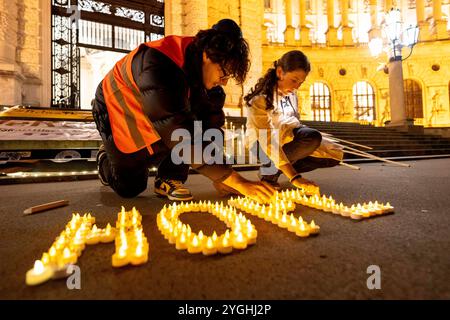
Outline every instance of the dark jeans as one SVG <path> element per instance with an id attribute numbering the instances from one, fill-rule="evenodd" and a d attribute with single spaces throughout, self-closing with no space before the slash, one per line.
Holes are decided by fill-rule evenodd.
<path id="1" fill-rule="evenodd" d="M 322 139 L 320 132 L 314 129 L 306 127 L 294 128 L 294 139 L 282 147 L 284 152 L 296 171 L 300 173 L 311 171 L 319 168 L 332 167 L 338 165 L 340 161 L 328 158 L 319 158 L 308 156 L 311 154 L 319 147 Z M 264 175 L 261 168 L 260 171 L 261 178 L 274 182 L 276 182 L 281 174 L 281 170 L 272 175 Z M 262 152 L 263 158 L 261 159 L 262 167 L 269 167 L 274 166 L 273 162 Z"/>
<path id="2" fill-rule="evenodd" d="M 171 160 L 171 154 L 169 149 L 162 143 L 158 142 L 151 146 L 154 152 L 151 156 L 146 148 L 131 154 L 126 154 L 119 151 L 110 135 L 107 140 L 102 137 L 107 157 L 102 163 L 102 169 L 105 175 L 106 180 L 113 190 L 119 195 L 126 198 L 131 198 L 136 196 L 143 192 L 147 187 L 147 183 L 149 174 L 149 168 L 153 167 L 157 167 L 157 177 L 167 179 L 179 180 L 184 183 L 187 179 L 189 170 L 189 165 L 185 164 L 176 165 Z"/>
<path id="3" fill-rule="evenodd" d="M 155 154 L 150 155 L 146 147 L 141 150 L 130 154 L 122 153 L 116 146 L 114 142 L 109 123 L 109 119 L 103 116 L 107 115 L 104 105 L 93 103 L 93 115 L 98 129 L 104 145 L 107 157 L 102 163 L 101 169 L 104 174 L 106 180 L 112 189 L 119 195 L 125 198 L 131 198 L 136 196 L 143 192 L 147 187 L 149 172 L 149 168 L 153 167 L 157 167 L 157 178 L 179 180 L 184 183 L 188 179 L 189 165 L 185 164 L 176 165 L 171 160 L 171 151 L 163 142 L 159 141 L 151 146 Z"/>

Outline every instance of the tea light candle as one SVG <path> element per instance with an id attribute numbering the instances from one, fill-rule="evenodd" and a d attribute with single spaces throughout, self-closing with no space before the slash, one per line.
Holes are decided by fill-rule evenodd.
<path id="1" fill-rule="evenodd" d="M 287 227 L 290 232 L 295 232 L 295 231 L 297 228 L 297 221 L 293 215 L 292 213 L 290 216 L 289 223 Z"/>
<path id="2" fill-rule="evenodd" d="M 96 225 L 94 225 L 89 234 L 86 238 L 86 244 L 91 245 L 97 244 L 100 240 L 100 233 Z"/>
<path id="3" fill-rule="evenodd" d="M 247 248 L 247 240 L 242 233 L 243 232 L 239 232 L 235 233 L 234 231 L 232 240 L 233 248 L 242 250 L 246 248 Z"/>
<path id="4" fill-rule="evenodd" d="M 278 226 L 282 228 L 286 228 L 288 225 L 288 221 L 286 212 L 285 214 L 284 212 L 278 224 Z"/>
<path id="5" fill-rule="evenodd" d="M 306 227 L 304 222 L 302 223 L 300 223 L 295 233 L 296 233 L 297 236 L 302 237 L 308 237 L 309 235 L 309 231 Z"/>
<path id="6" fill-rule="evenodd" d="M 140 265 L 146 263 L 148 260 L 148 252 L 145 252 L 143 246 L 144 245 L 138 245 L 135 250 L 133 255 L 130 260 L 131 264 L 134 265 Z"/>
<path id="7" fill-rule="evenodd" d="M 117 253 L 113 254 L 112 259 L 112 266 L 115 267 L 122 267 L 128 264 L 129 262 L 127 254 L 127 250 L 123 247 L 121 247 L 118 251 Z"/>
<path id="8" fill-rule="evenodd" d="M 211 238 L 213 242 L 214 246 L 216 246 L 217 247 L 219 239 L 218 238 L 216 231 L 214 231 L 212 236 Z"/>
<path id="9" fill-rule="evenodd" d="M 250 220 L 247 221 L 246 232 L 247 244 L 250 245 L 256 243 L 257 233 L 257 231 L 255 227 L 251 224 Z"/>
<path id="10" fill-rule="evenodd" d="M 363 215 L 357 210 L 351 210 L 350 217 L 355 220 L 359 220 L 363 218 Z"/>
<path id="11" fill-rule="evenodd" d="M 194 236 L 188 245 L 188 249 L 187 247 L 188 252 L 192 254 L 196 254 L 202 252 L 202 247 L 200 243 L 199 239 L 197 235 L 194 235 Z"/>
<path id="12" fill-rule="evenodd" d="M 320 230 L 320 227 L 319 226 L 315 224 L 314 220 L 312 220 L 310 225 L 309 228 L 310 234 L 314 235 L 319 234 Z"/>
<path id="13" fill-rule="evenodd" d="M 217 253 L 217 249 L 215 246 L 211 237 L 207 237 L 207 239 L 205 244 L 203 247 L 202 251 L 203 255 L 210 256 L 208 255 L 213 255 Z"/>
<path id="14" fill-rule="evenodd" d="M 233 248 L 232 243 L 231 245 L 229 231 L 227 230 L 225 234 L 221 237 L 219 246 L 218 247 L 218 252 L 222 254 L 228 254 L 232 252 Z"/>
<path id="15" fill-rule="evenodd" d="M 384 213 L 389 213 L 394 212 L 394 208 L 393 205 L 392 207 L 388 201 L 384 207 L 383 206 Z"/>
<path id="16" fill-rule="evenodd" d="M 187 237 L 185 233 L 181 233 L 181 234 L 176 240 L 176 249 L 179 250 L 186 250 L 188 247 Z"/>
<path id="17" fill-rule="evenodd" d="M 109 223 L 108 223 L 103 235 L 102 236 L 100 240 L 103 243 L 108 243 L 114 241 L 116 235 L 116 231 L 115 227 L 114 230 Z"/>
<path id="18" fill-rule="evenodd" d="M 77 255 L 72 252 L 71 251 L 70 249 L 66 247 L 63 252 L 63 259 L 62 261 L 66 264 L 75 264 L 77 261 Z"/>
<path id="19" fill-rule="evenodd" d="M 53 273 L 53 268 L 44 265 L 41 260 L 36 260 L 33 269 L 30 269 L 26 274 L 26 284 L 30 286 L 32 286 L 40 284 L 45 282 L 52 278 L 54 271 Z"/>

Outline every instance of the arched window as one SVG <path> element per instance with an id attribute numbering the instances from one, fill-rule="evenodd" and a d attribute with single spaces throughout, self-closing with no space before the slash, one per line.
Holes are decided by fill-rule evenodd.
<path id="1" fill-rule="evenodd" d="M 405 104 L 406 110 L 406 114 L 408 119 L 412 119 L 423 118 L 422 90 L 419 83 L 411 79 L 405 79 L 404 82 Z"/>
<path id="2" fill-rule="evenodd" d="M 310 90 L 311 107 L 313 115 L 313 121 L 331 121 L 331 100 L 330 91 L 327 85 L 320 82 L 316 82 L 311 85 Z"/>
<path id="3" fill-rule="evenodd" d="M 354 114 L 354 118 L 357 120 L 373 121 L 376 117 L 375 110 L 375 98 L 374 91 L 372 87 L 368 82 L 364 81 L 358 81 L 353 87 Z"/>

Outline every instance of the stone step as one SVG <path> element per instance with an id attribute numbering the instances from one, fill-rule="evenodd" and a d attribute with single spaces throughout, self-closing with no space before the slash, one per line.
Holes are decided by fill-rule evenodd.
<path id="1" fill-rule="evenodd" d="M 429 155 L 450 154 L 450 148 L 431 149 L 427 148 L 421 149 L 402 149 L 404 150 L 399 149 L 371 150 L 370 149 L 368 153 L 372 154 L 379 157 L 385 158 L 389 157 L 408 156 L 414 155 L 415 156 Z M 349 154 L 345 154 L 344 159 L 350 159 L 361 158 L 363 157 L 355 155 Z"/>

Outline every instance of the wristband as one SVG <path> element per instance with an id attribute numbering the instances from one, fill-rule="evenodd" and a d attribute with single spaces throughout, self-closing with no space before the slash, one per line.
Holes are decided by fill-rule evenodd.
<path id="1" fill-rule="evenodd" d="M 299 173 L 297 173 L 297 174 L 293 176 L 290 180 L 290 184 L 291 183 L 295 180 L 302 177 L 303 176 Z"/>

